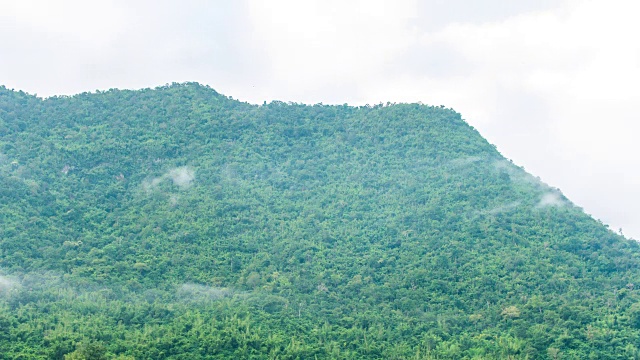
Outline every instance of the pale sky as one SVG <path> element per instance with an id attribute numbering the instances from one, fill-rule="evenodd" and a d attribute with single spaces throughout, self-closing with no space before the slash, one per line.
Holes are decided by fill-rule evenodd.
<path id="1" fill-rule="evenodd" d="M 0 0 L 0 84 L 41 96 L 59 95 L 115 88 L 139 89 L 173 82 L 198 81 L 234 98 L 255 103 L 274 100 L 314 103 L 359 105 L 392 102 L 417 102 L 454 108 L 508 158 L 562 192 L 588 213 L 635 239 L 640 239 L 640 156 L 636 156 L 635 141 L 640 129 L 636 107 L 640 102 L 640 21 L 636 20 L 640 5 L 633 1 L 613 0 L 501 0 L 353 1 L 255 0 L 233 1 L 50 1 Z"/>

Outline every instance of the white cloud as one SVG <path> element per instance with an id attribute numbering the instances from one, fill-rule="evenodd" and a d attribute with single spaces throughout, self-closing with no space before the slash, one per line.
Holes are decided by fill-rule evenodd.
<path id="1" fill-rule="evenodd" d="M 463 157 L 454 159 L 445 164 L 454 168 L 459 167 L 464 167 L 479 161 L 483 161 L 483 158 L 478 156 L 470 156 L 466 157 Z"/>
<path id="2" fill-rule="evenodd" d="M 112 41 L 121 34 L 126 14 L 126 8 L 114 1 L 104 1 L 97 3 L 90 3 L 78 0 L 67 0 L 54 3 L 47 1 L 22 0 L 24 1 L 3 2 L 1 6 L 2 11 L 1 20 L 8 30 L 22 27 L 56 42 L 61 36 L 72 45 L 75 40 L 82 41 L 90 41 L 96 43 Z"/>
<path id="3" fill-rule="evenodd" d="M 214 85 L 217 90 L 239 97 L 241 88 L 251 88 L 251 83 L 262 73 L 263 60 L 252 40 L 242 2 L 210 2 L 191 0 L 180 2 L 142 0 L 133 2 L 121 0 L 94 2 L 67 0 L 53 2 L 42 0 L 0 1 L 0 82 L 10 88 L 14 87 L 44 96 L 70 94 L 98 89 L 152 87 L 173 82 L 198 81 Z"/>
<path id="4" fill-rule="evenodd" d="M 167 172 L 166 176 L 170 178 L 175 185 L 181 188 L 185 189 L 191 186 L 192 183 L 195 178 L 195 174 L 194 170 L 188 167 L 184 166 L 185 167 L 180 167 L 172 169 L 168 172 Z"/>
<path id="5" fill-rule="evenodd" d="M 177 293 L 179 297 L 192 301 L 218 300 L 227 297 L 232 296 L 233 292 L 229 289 L 225 288 L 212 287 L 199 284 L 187 283 L 180 286 Z"/>
<path id="6" fill-rule="evenodd" d="M 551 207 L 560 207 L 566 205 L 565 201 L 564 201 L 558 193 L 552 192 L 548 192 L 544 194 L 543 194 L 541 198 L 536 207 L 538 208 Z"/>
<path id="7" fill-rule="evenodd" d="M 158 177 L 143 182 L 142 186 L 146 191 L 150 191 L 154 189 L 161 183 L 166 180 L 170 180 L 174 185 L 182 189 L 186 189 L 190 187 L 195 179 L 195 171 L 191 168 L 187 166 L 172 168 L 164 174 Z"/>
<path id="8" fill-rule="evenodd" d="M 19 281 L 11 277 L 7 276 L 0 275 L 0 295 L 3 295 L 7 293 L 11 290 L 19 287 L 20 285 Z"/>
<path id="9" fill-rule="evenodd" d="M 274 95 L 283 100 L 292 100 L 310 102 L 344 102 L 356 98 L 361 89 L 366 88 L 396 55 L 410 46 L 415 35 L 409 24 L 416 11 L 416 1 L 360 1 L 346 2 L 337 0 L 300 2 L 293 0 L 263 1 L 253 0 L 249 2 L 250 17 L 271 64 L 270 77 Z"/>
<path id="10" fill-rule="evenodd" d="M 533 176 L 532 174 L 528 173 L 523 169 L 508 161 L 505 160 L 493 161 L 493 166 L 499 171 L 504 171 L 509 177 L 511 181 L 521 183 L 526 183 L 536 187 L 548 187 L 540 179 Z"/>
<path id="11" fill-rule="evenodd" d="M 476 211 L 475 214 L 485 214 L 494 215 L 506 212 L 513 210 L 519 206 L 520 206 L 521 202 L 517 201 L 512 202 L 496 206 L 492 208 Z"/>

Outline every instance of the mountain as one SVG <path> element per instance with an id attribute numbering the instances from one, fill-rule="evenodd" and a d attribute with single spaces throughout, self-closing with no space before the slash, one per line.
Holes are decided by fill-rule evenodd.
<path id="1" fill-rule="evenodd" d="M 259 106 L 238 101 L 194 82 L 135 91 L 115 90 L 44 99 L 0 86 L 0 359 L 88 359 L 211 359 L 215 358 L 342 359 L 352 358 L 475 359 L 640 358 L 640 272 L 639 243 L 621 237 L 583 212 L 562 195 L 505 158 L 454 110 L 418 104 L 394 104 L 354 107 L 273 102 Z"/>

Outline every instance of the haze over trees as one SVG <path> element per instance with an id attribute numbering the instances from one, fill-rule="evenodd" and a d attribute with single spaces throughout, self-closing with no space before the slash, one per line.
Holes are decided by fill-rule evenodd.
<path id="1" fill-rule="evenodd" d="M 260 106 L 240 102 L 199 84 L 186 83 L 136 91 L 113 90 L 45 99 L 0 87 L 0 354 L 0 358 L 85 359 L 207 359 L 218 358 L 343 359 L 358 358 L 471 359 L 494 358 L 535 359 L 581 358 L 608 359 L 640 358 L 639 245 L 614 233 L 582 211 L 560 193 L 504 158 L 453 110 L 418 104 L 391 104 L 360 107 L 292 104 L 277 101 Z"/>

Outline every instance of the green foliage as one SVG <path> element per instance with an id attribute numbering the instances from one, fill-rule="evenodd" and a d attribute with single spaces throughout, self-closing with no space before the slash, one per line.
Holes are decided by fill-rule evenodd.
<path id="1" fill-rule="evenodd" d="M 0 348 L 4 358 L 97 359 L 331 358 L 430 359 L 531 358 L 640 358 L 639 258 L 638 244 L 615 234 L 570 203 L 558 190 L 549 187 L 508 161 L 451 109 L 414 104 L 393 104 L 360 107 L 292 104 L 279 102 L 258 106 L 235 101 L 199 84 L 187 83 L 137 91 L 115 90 L 44 99 L 0 87 Z"/>
<path id="2" fill-rule="evenodd" d="M 107 360 L 106 349 L 103 345 L 95 343 L 81 343 L 75 351 L 64 356 L 64 360 Z"/>

